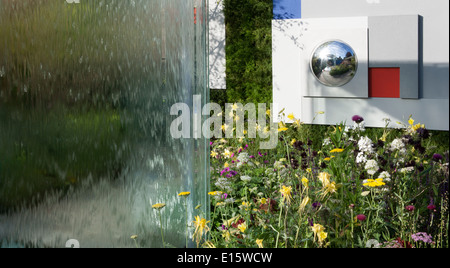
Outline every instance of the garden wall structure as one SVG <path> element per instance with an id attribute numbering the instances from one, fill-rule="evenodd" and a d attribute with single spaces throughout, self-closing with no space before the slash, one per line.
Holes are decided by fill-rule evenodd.
<path id="1" fill-rule="evenodd" d="M 386 117 L 391 120 L 391 127 L 397 126 L 396 121 L 407 122 L 410 116 L 432 130 L 449 130 L 449 2 L 445 0 L 344 0 L 274 0 L 274 19 L 272 23 L 273 51 L 273 101 L 280 110 L 284 108 L 287 113 L 292 113 L 306 123 L 323 124 L 334 124 L 344 121 L 350 122 L 353 115 L 359 115 L 365 118 L 366 126 L 375 127 L 384 127 Z M 329 52 L 315 57 L 316 68 L 322 63 L 323 70 L 314 70 L 314 66 L 311 62 L 318 46 L 328 41 L 338 41 L 351 47 L 355 53 L 332 60 Z M 343 74 L 329 75 L 335 66 L 355 68 L 348 64 L 352 58 L 356 63 L 356 69 L 349 73 L 346 82 L 342 85 L 327 84 L 322 81 L 327 78 L 336 81 L 344 78 Z M 318 111 L 324 113 L 317 116 Z"/>
<path id="2" fill-rule="evenodd" d="M 214 89 L 226 89 L 226 78 L 225 71 L 226 67 L 225 48 L 225 18 L 223 10 L 223 1 L 221 0 L 219 1 L 209 1 L 209 18 L 208 22 L 209 30 L 209 88 Z"/>

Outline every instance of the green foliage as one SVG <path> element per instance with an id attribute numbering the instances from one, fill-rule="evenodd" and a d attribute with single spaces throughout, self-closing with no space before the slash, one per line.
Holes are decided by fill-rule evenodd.
<path id="1" fill-rule="evenodd" d="M 447 248 L 448 218 L 448 148 L 434 146 L 433 134 L 419 125 L 406 124 L 400 129 L 363 128 L 360 124 L 348 129 L 344 121 L 334 126 L 319 126 L 314 129 L 305 125 L 293 124 L 279 130 L 279 142 L 276 148 L 271 150 L 259 150 L 258 139 L 222 139 L 213 141 L 211 156 L 212 205 L 211 226 L 211 242 L 217 247 L 239 248 L 244 247 L 303 247 L 364 248 L 375 239 L 380 247 L 419 247 Z M 419 238 L 426 235 L 430 240 Z M 449 134 L 438 133 L 444 137 Z M 314 131 L 322 129 L 322 133 Z"/>
<path id="2" fill-rule="evenodd" d="M 116 147 L 124 142 L 125 134 L 124 126 L 121 122 L 121 116 L 118 112 L 113 110 L 93 111 L 78 113 L 61 108 L 51 112 L 43 113 L 36 111 L 31 115 L 25 114 L 20 110 L 12 106 L 4 107 L 0 108 L 0 121 L 9 128 L 0 130 L 0 212 L 10 211 L 24 205 L 30 205 L 41 200 L 47 193 L 65 191 L 72 187 L 77 187 L 91 177 L 95 180 L 105 177 L 114 178 L 118 177 L 128 156 L 128 149 L 118 151 Z"/>
<path id="3" fill-rule="evenodd" d="M 272 65 L 271 60 L 272 44 L 271 31 L 272 9 L 273 5 L 272 0 L 224 0 L 224 10 L 226 21 L 226 42 L 227 68 L 226 72 L 227 78 L 227 101 L 230 103 L 238 102 L 245 103 L 272 103 Z M 212 99 L 214 102 L 214 95 Z"/>

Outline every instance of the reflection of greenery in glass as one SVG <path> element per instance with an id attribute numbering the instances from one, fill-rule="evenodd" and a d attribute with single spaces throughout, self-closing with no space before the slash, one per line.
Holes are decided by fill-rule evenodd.
<path id="1" fill-rule="evenodd" d="M 164 219 L 165 244 L 186 246 L 186 235 L 190 231 L 178 220 L 180 215 L 189 215 L 195 204 L 207 204 L 207 157 L 205 147 L 209 144 L 204 140 L 172 139 L 168 128 L 174 117 L 169 114 L 171 105 L 181 102 L 191 104 L 192 95 L 201 94 L 203 104 L 210 98 L 207 93 L 206 27 L 205 20 L 197 19 L 197 24 L 193 24 L 192 13 L 196 4 L 198 18 L 206 16 L 205 2 L 194 0 L 173 0 L 155 1 L 143 0 L 125 1 L 121 0 L 83 1 L 79 4 L 69 4 L 65 1 L 27 0 L 16 1 L 0 0 L 0 219 L 0 244 L 6 232 L 8 239 L 30 241 L 47 241 L 49 247 L 60 246 L 48 230 L 59 229 L 63 225 L 61 238 L 69 234 L 94 246 L 126 246 L 132 234 L 139 235 L 139 246 L 157 246 L 161 240 L 152 238 L 160 231 L 152 229 L 158 221 L 148 210 L 148 201 L 170 200 L 174 193 L 187 186 L 197 189 L 185 203 L 172 206 Z M 15 213 L 21 224 L 15 228 L 12 218 L 3 213 L 23 204 L 36 204 L 36 208 L 24 207 Z M 96 229 L 84 228 L 91 220 L 96 223 Z M 65 219 L 76 219 L 71 228 L 65 224 Z M 37 216 L 31 221 L 26 218 L 35 211 Z M 124 236 L 122 241 L 115 240 L 120 232 Z M 89 236 L 90 232 L 94 232 L 103 238 Z M 52 214 L 48 214 L 47 205 L 51 204 Z M 20 229 L 20 233 L 10 230 L 14 228 Z M 202 211 L 208 211 L 207 206 L 203 206 Z"/>
<path id="2" fill-rule="evenodd" d="M 139 68 L 130 64 L 143 56 L 144 49 L 138 49 L 143 43 L 136 39 L 136 23 L 129 12 L 138 13 L 137 17 L 143 15 L 143 11 L 118 8 L 122 4 L 117 1 L 109 1 L 108 6 L 96 1 L 84 1 L 80 4 L 69 5 L 62 1 L 27 1 L 14 2 L 2 1 L 0 12 L 0 52 L 5 56 L 0 58 L 0 67 L 4 72 L 0 81 L 0 118 L 2 125 L 0 148 L 1 177 L 0 188 L 0 209 L 4 210 L 40 195 L 50 189 L 66 189 L 70 186 L 79 184 L 81 179 L 90 175 L 96 178 L 104 176 L 117 177 L 121 170 L 126 152 L 118 154 L 116 146 L 122 143 L 124 136 L 124 127 L 121 123 L 121 113 L 119 109 L 125 105 L 122 90 L 135 75 L 143 75 Z M 117 16 L 107 16 L 107 12 L 115 12 Z M 127 38 L 117 38 L 118 34 Z M 128 75 L 119 75 L 126 71 Z"/>
<path id="3" fill-rule="evenodd" d="M 0 68 L 2 75 L 0 79 L 0 150 L 0 176 L 5 179 L 0 182 L 0 207 L 6 207 L 55 186 L 65 188 L 67 184 L 77 184 L 81 178 L 91 175 L 95 178 L 116 176 L 120 171 L 132 143 L 144 141 L 156 143 L 167 148 L 167 155 L 178 149 L 168 145 L 169 135 L 166 126 L 171 119 L 169 109 L 171 104 L 185 100 L 186 95 L 192 95 L 194 50 L 194 28 L 184 25 L 187 16 L 177 17 L 187 12 L 191 20 L 191 13 L 193 2 L 186 2 L 176 8 L 175 1 L 163 3 L 159 1 L 124 1 L 118 0 L 96 1 L 83 1 L 79 4 L 68 4 L 64 1 L 37 1 L 33 0 L 13 1 L 0 0 Z M 163 46 L 161 23 L 163 16 L 175 18 L 166 29 L 167 43 Z M 201 91 L 204 74 L 199 71 L 196 75 L 197 89 Z M 197 69 L 203 68 L 202 53 L 197 53 Z M 196 43 L 201 44 L 202 30 L 199 22 Z M 163 5 L 172 10 L 166 14 L 160 11 Z M 10 189 L 26 189 L 19 195 Z M 161 61 L 164 47 L 166 62 Z M 183 34 L 178 34 L 184 26 Z"/>

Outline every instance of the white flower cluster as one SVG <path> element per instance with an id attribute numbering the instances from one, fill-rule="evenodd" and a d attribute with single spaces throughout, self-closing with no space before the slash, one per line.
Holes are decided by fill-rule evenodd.
<path id="1" fill-rule="evenodd" d="M 227 192 L 232 192 L 231 183 L 228 179 L 224 178 L 219 178 L 215 184 L 215 186 L 219 188 L 221 190 Z"/>
<path id="2" fill-rule="evenodd" d="M 383 179 L 383 181 L 388 182 L 392 181 L 391 180 L 391 177 L 389 173 L 387 171 L 383 171 L 383 173 L 382 171 L 378 177 Z"/>
<path id="3" fill-rule="evenodd" d="M 242 152 L 238 155 L 237 160 L 238 160 L 237 167 L 239 168 L 244 164 L 249 163 L 247 162 L 251 159 L 250 158 L 247 152 Z"/>
<path id="4" fill-rule="evenodd" d="M 250 182 L 251 181 L 251 177 L 246 175 L 242 176 L 241 175 L 240 179 L 245 182 Z"/>
<path id="5" fill-rule="evenodd" d="M 358 142 L 358 148 L 360 152 L 358 154 L 356 158 L 356 162 L 359 163 L 366 163 L 368 158 L 367 156 L 374 153 L 374 150 L 372 140 L 366 136 L 362 137 L 361 137 Z"/>
<path id="6" fill-rule="evenodd" d="M 323 141 L 322 146 L 326 146 L 330 144 L 331 144 L 331 140 L 328 136 L 328 138 L 325 138 Z"/>
<path id="7" fill-rule="evenodd" d="M 354 122 L 353 128 L 351 128 L 355 131 L 359 131 L 361 132 L 365 131 L 365 123 L 364 121 L 360 123 Z"/>
<path id="8" fill-rule="evenodd" d="M 363 137 L 362 136 L 358 142 L 358 145 L 359 151 L 366 153 L 372 153 L 374 152 L 372 140 L 366 136 Z"/>
<path id="9" fill-rule="evenodd" d="M 393 151 L 398 151 L 402 154 L 406 154 L 407 150 L 406 151 L 405 145 L 402 140 L 403 139 L 398 138 L 396 139 L 394 139 L 390 145 L 390 149 Z"/>
<path id="10" fill-rule="evenodd" d="M 398 171 L 401 173 L 405 173 L 404 174 L 413 172 L 414 171 L 414 167 L 413 166 L 409 166 L 409 167 L 402 168 Z"/>
<path id="11" fill-rule="evenodd" d="M 281 170 L 285 168 L 285 166 L 282 161 L 276 161 L 274 164 L 274 168 L 278 170 Z"/>
<path id="12" fill-rule="evenodd" d="M 366 169 L 368 174 L 370 175 L 374 175 L 379 169 L 378 163 L 374 160 L 372 159 L 367 161 L 365 165 L 365 169 Z"/>

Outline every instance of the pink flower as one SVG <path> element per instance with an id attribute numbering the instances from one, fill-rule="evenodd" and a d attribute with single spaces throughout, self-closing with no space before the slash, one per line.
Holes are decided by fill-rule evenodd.
<path id="1" fill-rule="evenodd" d="M 415 210 L 415 207 L 413 205 L 409 205 L 405 207 L 406 210 L 411 212 Z"/>
<path id="2" fill-rule="evenodd" d="M 356 216 L 357 220 L 361 221 L 365 221 L 366 220 L 366 216 L 362 214 L 360 214 Z"/>

